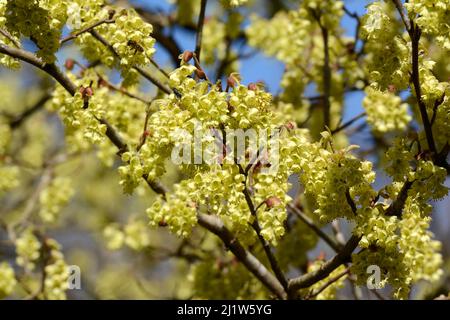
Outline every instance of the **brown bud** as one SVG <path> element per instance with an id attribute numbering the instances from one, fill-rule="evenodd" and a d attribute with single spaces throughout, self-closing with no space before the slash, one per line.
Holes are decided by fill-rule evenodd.
<path id="1" fill-rule="evenodd" d="M 320 251 L 319 255 L 317 256 L 317 260 L 325 260 L 326 256 L 324 251 Z"/>
<path id="2" fill-rule="evenodd" d="M 85 87 L 81 86 L 79 89 L 79 91 L 82 95 L 83 97 L 85 94 Z"/>
<path id="3" fill-rule="evenodd" d="M 89 97 L 93 96 L 94 93 L 92 87 L 86 87 L 83 94 L 84 96 Z"/>
<path id="4" fill-rule="evenodd" d="M 68 70 L 72 70 L 74 68 L 75 62 L 73 59 L 67 59 L 65 62 L 65 68 Z"/>
<path id="5" fill-rule="evenodd" d="M 149 130 L 145 130 L 143 134 L 146 138 L 147 137 L 151 135 L 151 132 Z"/>
<path id="6" fill-rule="evenodd" d="M 286 123 L 285 126 L 288 130 L 293 130 L 295 127 L 295 123 L 291 121 L 290 121 Z"/>
<path id="7" fill-rule="evenodd" d="M 182 60 L 187 63 L 188 62 L 193 58 L 193 52 L 187 50 L 183 52 L 182 56 Z"/>
<path id="8" fill-rule="evenodd" d="M 227 86 L 231 88 L 234 88 L 236 86 L 237 82 L 235 77 L 231 75 L 227 78 Z"/>
<path id="9" fill-rule="evenodd" d="M 204 71 L 200 69 L 196 69 L 195 72 L 196 76 L 200 79 L 202 80 L 206 79 L 206 75 Z"/>
<path id="10" fill-rule="evenodd" d="M 160 220 L 162 221 L 159 221 L 158 225 L 161 227 L 166 227 L 167 225 L 167 224 L 164 220 Z"/>
<path id="11" fill-rule="evenodd" d="M 280 204 L 281 204 L 281 200 L 277 197 L 276 196 L 272 196 L 265 200 L 265 203 L 268 208 L 272 208 Z"/>
<path id="12" fill-rule="evenodd" d="M 110 9 L 109 11 L 108 9 L 108 17 L 110 20 L 113 19 L 114 16 L 116 12 L 114 9 Z"/>
<path id="13" fill-rule="evenodd" d="M 395 85 L 391 84 L 389 85 L 388 86 L 388 90 L 389 92 L 394 93 L 396 92 L 396 88 Z"/>
<path id="14" fill-rule="evenodd" d="M 252 83 L 248 84 L 248 89 L 254 91 L 256 91 L 258 88 L 256 84 L 255 83 Z"/>

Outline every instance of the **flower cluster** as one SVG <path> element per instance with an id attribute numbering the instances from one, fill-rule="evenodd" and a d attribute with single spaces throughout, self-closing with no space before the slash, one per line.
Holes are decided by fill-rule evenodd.
<path id="1" fill-rule="evenodd" d="M 116 13 L 111 8 L 104 7 L 98 11 L 91 23 L 92 23 L 110 18 L 111 12 L 115 13 L 114 18 L 115 23 L 103 24 L 96 28 L 100 35 L 107 41 L 118 56 L 121 73 L 124 78 L 124 85 L 131 85 L 137 83 L 137 72 L 132 68 L 135 66 L 143 66 L 150 63 L 150 59 L 155 51 L 154 46 L 155 40 L 150 36 L 153 30 L 151 25 L 143 21 L 141 17 L 132 9 L 126 10 L 124 9 Z M 75 39 L 81 48 L 83 53 L 89 60 L 94 61 L 99 60 L 107 66 L 112 67 L 115 65 L 115 54 L 108 48 L 103 45 L 89 33 L 85 33 Z"/>
<path id="2" fill-rule="evenodd" d="M 19 168 L 15 166 L 7 165 L 2 165 L 0 162 L 0 195 L 2 195 L 7 191 L 12 189 L 18 186 L 19 182 L 18 178 L 19 176 Z"/>
<path id="3" fill-rule="evenodd" d="M 450 16 L 450 4 L 445 0 L 440 0 L 436 1 L 430 0 L 411 0 L 404 4 L 404 6 L 407 10 L 410 17 L 416 17 L 414 19 L 418 26 L 422 29 L 424 33 L 434 36 L 439 44 L 444 48 L 448 50 L 450 49 L 450 27 L 448 23 Z"/>
<path id="4" fill-rule="evenodd" d="M 299 164 L 300 176 L 300 180 L 305 189 L 305 195 L 311 197 L 315 200 L 317 208 L 314 212 L 322 222 L 329 222 L 339 217 L 343 217 L 353 220 L 355 217 L 354 207 L 367 207 L 376 194 L 371 185 L 375 178 L 375 174 L 372 170 L 372 164 L 367 161 L 361 161 L 349 153 L 352 147 L 334 152 L 329 151 L 321 147 L 318 143 L 300 145 L 296 158 Z M 322 140 L 326 141 L 327 137 Z"/>
<path id="5" fill-rule="evenodd" d="M 362 19 L 361 34 L 362 38 L 366 40 L 366 49 L 367 53 L 366 60 L 366 67 L 370 82 L 378 85 L 381 90 L 386 90 L 391 84 L 399 90 L 405 89 L 408 85 L 408 78 L 411 67 L 410 50 L 407 44 L 406 36 L 401 35 L 400 30 L 402 26 L 399 21 L 395 18 L 395 7 L 389 2 L 376 1 L 368 6 L 366 15 Z"/>
<path id="6" fill-rule="evenodd" d="M 74 191 L 71 185 L 71 180 L 68 178 L 60 177 L 56 177 L 41 193 L 39 198 L 40 206 L 39 217 L 46 223 L 53 223 L 57 221 L 61 210 L 68 202 L 73 195 Z"/>
<path id="7" fill-rule="evenodd" d="M 212 18 L 205 21 L 203 32 L 203 38 L 201 51 L 202 63 L 209 65 L 213 64 L 217 59 L 221 60 L 225 57 L 226 47 L 225 41 L 226 31 L 225 24 L 214 18 Z"/>
<path id="8" fill-rule="evenodd" d="M 140 220 L 132 220 L 127 223 L 122 229 L 118 224 L 114 223 L 107 225 L 103 231 L 103 235 L 107 243 L 107 248 L 111 250 L 117 250 L 121 248 L 125 245 L 132 249 L 137 251 L 141 250 L 145 248 L 150 244 L 150 240 L 148 232 L 148 228 L 144 222 Z"/>
<path id="9" fill-rule="evenodd" d="M 46 248 L 49 252 L 49 263 L 45 267 L 45 277 L 44 286 L 42 294 L 46 299 L 53 300 L 66 300 L 66 294 L 65 292 L 68 288 L 69 282 L 68 284 L 69 271 L 68 266 L 64 260 L 64 255 L 62 254 L 60 245 L 56 241 L 52 239 L 47 239 L 45 244 Z"/>
<path id="10" fill-rule="evenodd" d="M 34 0 L 18 0 L 16 1 L 7 1 L 5 12 L 6 24 L 7 29 L 16 37 L 18 38 L 22 35 L 29 38 L 34 41 L 39 49 L 36 54 L 46 62 L 51 63 L 56 60 L 55 53 L 59 48 L 60 44 L 59 42 L 63 27 L 67 19 L 67 3 L 63 1 L 53 0 L 42 1 Z"/>
<path id="11" fill-rule="evenodd" d="M 14 69 L 18 69 L 20 66 L 20 64 L 18 60 L 6 55 L 2 54 L 0 54 L 0 65 L 2 65 L 8 68 Z M 7 20 L 5 16 L 5 12 L 7 8 L 7 0 L 0 0 L 0 28 L 4 28 Z M 14 43 L 9 38 L 2 34 L 0 34 L 0 43 L 8 45 L 14 45 Z M 12 35 L 11 35 L 16 42 L 20 42 L 18 38 Z"/>
<path id="12" fill-rule="evenodd" d="M 32 271 L 35 267 L 35 262 L 40 256 L 40 251 L 42 246 L 40 241 L 34 234 L 32 228 L 28 228 L 21 233 L 20 237 L 17 238 L 15 242 L 17 258 L 16 260 L 18 265 L 24 268 L 29 271 Z"/>
<path id="13" fill-rule="evenodd" d="M 356 220 L 357 225 L 354 232 L 361 237 L 360 245 L 364 250 L 353 256 L 352 272 L 358 276 L 358 283 L 364 283 L 367 279 L 367 267 L 371 265 L 377 265 L 382 272 L 382 277 L 379 287 L 383 287 L 389 283 L 394 289 L 394 297 L 403 299 L 407 298 L 412 285 L 420 280 L 437 281 L 442 273 L 440 269 L 442 258 L 439 252 L 441 243 L 433 239 L 433 235 L 429 230 L 431 206 L 428 202 L 432 199 L 438 199 L 448 194 L 448 189 L 443 184 L 447 175 L 446 170 L 433 164 L 432 162 L 414 157 L 416 151 L 405 143 L 404 139 L 398 139 L 394 145 L 387 152 L 386 172 L 393 177 L 394 183 L 384 188 L 384 192 L 379 192 L 383 197 L 402 203 L 401 207 L 393 206 L 393 202 L 380 202 L 369 207 L 359 209 Z"/>
<path id="14" fill-rule="evenodd" d="M 170 193 L 165 201 L 161 199 L 156 201 L 151 208 L 147 210 L 152 226 L 168 225 L 171 230 L 178 235 L 186 237 L 197 222 L 197 210 L 204 210 L 218 214 L 223 215 L 227 222 L 236 230 L 247 229 L 250 218 L 250 212 L 242 192 L 243 188 L 244 175 L 239 174 L 237 167 L 232 165 L 221 167 L 217 165 L 211 168 L 210 172 L 198 173 L 191 179 L 185 179 L 175 186 L 174 192 Z"/>
<path id="15" fill-rule="evenodd" d="M 400 97 L 388 91 L 380 91 L 371 87 L 366 88 L 366 96 L 362 102 L 367 114 L 367 120 L 375 132 L 380 133 L 384 133 L 392 131 L 398 131 L 405 130 L 412 118 L 408 113 L 408 106 L 406 103 L 402 103 Z"/>
<path id="16" fill-rule="evenodd" d="M 9 296 L 13 291 L 17 283 L 15 276 L 15 274 L 13 268 L 7 263 L 6 262 L 2 262 L 1 264 L 0 262 L 0 299 L 4 299 L 2 298 Z"/>
<path id="17" fill-rule="evenodd" d="M 92 85 L 91 81 L 98 80 L 96 76 L 91 73 L 80 79 L 76 79 L 75 75 L 69 74 L 70 78 L 79 85 L 80 90 L 72 97 L 62 86 L 57 86 L 54 92 L 49 108 L 54 111 L 58 112 L 64 122 L 66 138 L 70 143 L 71 151 L 76 151 L 87 150 L 93 145 L 98 144 L 105 139 L 106 128 L 105 124 L 100 123 L 99 119 L 103 119 L 106 112 L 104 101 L 108 93 L 107 88 L 100 88 Z"/>

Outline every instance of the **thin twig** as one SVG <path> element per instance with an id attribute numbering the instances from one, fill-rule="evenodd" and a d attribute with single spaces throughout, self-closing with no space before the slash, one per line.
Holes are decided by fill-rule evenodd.
<path id="1" fill-rule="evenodd" d="M 148 135 L 147 129 L 148 123 L 148 121 L 151 113 L 150 110 L 150 105 L 151 103 L 148 104 L 144 121 L 144 124 L 142 132 L 140 139 L 140 141 L 136 149 L 138 152 L 145 143 Z"/>
<path id="2" fill-rule="evenodd" d="M 15 129 L 19 127 L 22 123 L 39 110 L 40 110 L 51 97 L 51 94 L 47 93 L 45 93 L 34 105 L 12 119 L 9 123 L 11 129 Z"/>
<path id="3" fill-rule="evenodd" d="M 14 45 L 15 47 L 19 48 L 21 47 L 20 42 L 15 39 L 8 31 L 2 28 L 0 28 L 0 34 L 1 34 L 11 41 Z"/>
<path id="4" fill-rule="evenodd" d="M 291 295 L 299 289 L 309 287 L 319 281 L 324 279 L 333 271 L 341 265 L 350 261 L 352 252 L 356 249 L 361 238 L 358 236 L 353 235 L 347 242 L 345 246 L 331 259 L 327 261 L 323 264 L 317 270 L 298 277 L 290 280 L 289 283 L 289 291 Z"/>
<path id="5" fill-rule="evenodd" d="M 257 213 L 250 195 L 247 185 L 247 175 L 241 165 L 239 165 L 240 172 L 246 176 L 246 181 L 245 179 L 243 193 L 248 206 L 251 213 L 254 218 L 254 220 L 251 225 L 258 237 L 258 238 L 262 245 L 266 255 L 268 259 L 272 269 L 275 275 L 280 282 L 283 288 L 287 289 L 288 285 L 288 282 L 284 274 L 279 266 L 278 262 L 272 251 L 270 246 L 268 242 L 264 238 L 261 233 L 261 228 L 258 219 Z"/>
<path id="6" fill-rule="evenodd" d="M 307 296 L 307 299 L 310 299 L 315 297 L 321 293 L 331 285 L 350 272 L 350 269 L 348 268 L 334 277 L 330 278 L 325 284 L 316 291 L 312 293 L 313 294 Z"/>
<path id="7" fill-rule="evenodd" d="M 207 1 L 208 0 L 201 0 L 201 4 L 200 11 L 198 19 L 197 28 L 196 45 L 195 49 L 195 53 L 199 61 L 200 61 L 200 57 L 202 42 L 203 28 L 204 24 Z"/>
<path id="8" fill-rule="evenodd" d="M 330 63 L 329 40 L 329 32 L 327 28 L 322 24 L 320 18 L 320 14 L 314 11 L 313 10 L 313 15 L 317 22 L 320 28 L 322 36 L 323 44 L 324 62 L 322 70 L 323 82 L 323 91 L 324 95 L 323 99 L 324 107 L 324 127 L 330 127 L 330 107 L 331 85 L 331 72 Z"/>
<path id="9" fill-rule="evenodd" d="M 14 48 L 8 46 L 0 43 L 0 52 L 7 55 L 18 59 L 28 63 L 44 71 L 54 78 L 58 82 L 72 95 L 76 94 L 77 87 L 54 63 L 50 64 L 46 63 L 31 53 L 22 49 Z"/>
<path id="10" fill-rule="evenodd" d="M 160 67 L 156 61 L 152 58 L 149 59 L 152 65 L 159 71 L 168 79 L 170 78 L 170 76 L 165 70 Z"/>
<path id="11" fill-rule="evenodd" d="M 410 32 L 412 27 L 403 9 L 403 6 L 400 0 L 392 0 L 400 15 L 401 19 L 403 22 L 405 26 L 407 31 Z"/>
<path id="12" fill-rule="evenodd" d="M 104 82 L 104 83 L 109 89 L 122 93 L 122 94 L 147 104 L 151 102 L 139 96 L 128 91 L 121 87 L 115 85 L 101 76 L 101 75 L 97 73 L 98 76 L 100 80 Z"/>
<path id="13" fill-rule="evenodd" d="M 422 97 L 419 67 L 419 44 L 421 36 L 421 28 L 412 20 L 408 20 L 403 9 L 402 3 L 398 0 L 393 0 L 393 1 L 409 35 L 411 40 L 411 46 L 412 52 L 411 57 L 412 69 L 411 80 L 413 84 L 414 90 L 420 113 L 429 149 L 432 153 L 433 159 L 436 161 L 438 155 L 435 141 L 433 135 L 431 123 L 428 116 L 426 105 L 423 100 Z"/>
<path id="14" fill-rule="evenodd" d="M 385 296 L 384 298 L 379 292 L 378 293 L 376 289 L 368 291 L 372 293 L 380 300 L 386 300 Z"/>
<path id="15" fill-rule="evenodd" d="M 358 120 L 366 116 L 366 112 L 363 112 L 359 114 L 345 123 L 343 124 L 331 131 L 331 134 L 335 134 L 345 129 L 351 125 Z"/>
<path id="16" fill-rule="evenodd" d="M 342 248 L 342 246 L 340 245 L 335 241 L 327 234 L 316 225 L 312 219 L 307 216 L 300 210 L 295 206 L 291 204 L 288 204 L 287 208 L 291 211 L 310 228 L 322 239 L 336 252 L 339 252 Z"/>
<path id="17" fill-rule="evenodd" d="M 143 68 L 139 66 L 133 66 L 133 68 L 145 78 L 151 82 L 161 90 L 167 94 L 171 94 L 173 91 L 169 88 L 167 87 L 147 71 Z M 117 52 L 111 44 L 102 36 L 95 30 L 90 30 L 90 32 L 94 37 L 111 51 L 115 57 L 120 58 L 119 54 Z"/>
<path id="18" fill-rule="evenodd" d="M 261 262 L 242 246 L 236 237 L 229 231 L 218 217 L 212 215 L 198 214 L 197 216 L 199 224 L 206 229 L 218 236 L 229 250 L 237 257 L 239 261 L 243 263 L 252 274 L 256 277 L 273 293 L 280 299 L 286 299 L 287 297 L 284 289 L 277 278 L 272 275 Z"/>
<path id="19" fill-rule="evenodd" d="M 103 19 L 101 20 L 96 22 L 91 25 L 84 28 L 60 40 L 60 43 L 61 45 L 76 38 L 81 35 L 92 30 L 97 27 L 104 24 L 108 24 L 115 23 L 115 20 L 113 19 Z"/>
<path id="20" fill-rule="evenodd" d="M 419 66 L 419 42 L 421 34 L 419 27 L 411 23 L 411 34 L 412 56 L 412 80 L 415 91 L 415 93 L 419 108 L 427 140 L 427 142 L 431 152 L 433 153 L 433 157 L 436 157 L 437 151 L 430 122 L 428 115 L 426 106 L 422 98 L 420 79 Z"/>

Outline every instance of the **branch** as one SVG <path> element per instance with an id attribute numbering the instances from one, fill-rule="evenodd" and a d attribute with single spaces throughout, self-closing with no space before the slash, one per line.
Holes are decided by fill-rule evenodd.
<path id="1" fill-rule="evenodd" d="M 321 238 L 336 252 L 339 252 L 342 248 L 342 247 L 315 224 L 314 221 L 307 216 L 301 211 L 298 208 L 291 204 L 288 204 L 288 208 L 301 220 L 310 228 Z"/>
<path id="2" fill-rule="evenodd" d="M 322 264 L 318 270 L 314 271 L 293 279 L 289 280 L 289 291 L 292 295 L 296 291 L 302 288 L 306 288 L 325 278 L 333 271 L 342 264 L 350 262 L 352 253 L 356 248 L 361 238 L 358 236 L 353 235 L 348 241 L 345 245 L 340 252 L 331 259 Z"/>
<path id="3" fill-rule="evenodd" d="M 366 114 L 367 113 L 363 112 L 359 114 L 345 123 L 339 126 L 338 127 L 331 131 L 332 136 L 333 135 L 345 129 L 351 125 L 358 120 L 366 116 Z"/>
<path id="4" fill-rule="evenodd" d="M 107 129 L 105 134 L 114 145 L 119 149 L 118 154 L 119 156 L 128 150 L 128 146 L 127 145 L 122 139 L 114 128 L 109 124 L 107 120 L 103 119 L 97 119 L 100 123 L 105 125 Z"/>
<path id="5" fill-rule="evenodd" d="M 35 105 L 16 116 L 12 119 L 9 123 L 11 129 L 15 129 L 19 127 L 22 123 L 36 112 L 42 108 L 45 104 L 51 97 L 50 93 L 46 93 L 39 99 Z"/>
<path id="6" fill-rule="evenodd" d="M 51 76 L 59 83 L 73 96 L 76 92 L 77 88 L 75 84 L 63 73 L 61 71 L 54 63 L 50 64 L 46 63 L 37 57 L 33 54 L 27 51 L 21 49 L 13 48 L 3 44 L 0 44 L 0 53 L 2 53 L 17 59 L 21 60 L 30 64 L 42 70 Z"/>
<path id="7" fill-rule="evenodd" d="M 31 53 L 21 49 L 17 49 L 6 46 L 7 45 L 0 44 L 0 52 L 29 63 L 46 72 L 62 85 L 73 97 L 77 90 L 76 85 L 54 64 L 47 64 L 37 57 Z M 111 142 L 119 148 L 119 154 L 123 153 L 127 148 L 126 144 L 122 141 L 119 135 L 113 127 L 104 119 L 96 119 L 101 123 L 107 126 L 106 136 L 111 140 Z"/>
<path id="8" fill-rule="evenodd" d="M 97 27 L 104 24 L 110 24 L 115 22 L 115 20 L 113 19 L 103 19 L 101 20 L 96 22 L 91 25 L 84 28 L 60 40 L 60 43 L 61 45 L 76 38 L 81 35 L 92 30 Z"/>
<path id="9" fill-rule="evenodd" d="M 21 47 L 20 42 L 19 42 L 6 30 L 2 28 L 0 28 L 0 34 L 1 34 L 11 41 L 17 48 L 19 48 Z"/>
<path id="10" fill-rule="evenodd" d="M 409 189 L 413 186 L 413 181 L 409 181 L 407 180 L 402 187 L 395 201 L 392 202 L 390 206 L 386 209 L 385 214 L 387 216 L 394 216 L 401 217 L 403 209 L 404 206 L 407 199 Z"/>
<path id="11" fill-rule="evenodd" d="M 357 43 L 359 40 L 359 36 L 361 25 L 361 19 L 357 13 L 356 12 L 352 12 L 345 6 L 344 5 L 343 9 L 345 13 L 356 21 L 355 35 L 354 40 L 354 47 L 356 48 Z M 364 48 L 365 42 L 364 43 L 363 41 L 362 46 L 358 53 L 356 54 L 358 58 L 364 52 Z"/>
<path id="12" fill-rule="evenodd" d="M 341 278 L 346 275 L 350 272 L 350 269 L 348 268 L 334 277 L 330 279 L 321 287 L 310 295 L 308 295 L 307 299 L 311 299 L 311 298 L 315 297 L 321 293 L 326 289 L 332 284 L 339 280 Z"/>
<path id="13" fill-rule="evenodd" d="M 412 22 L 411 26 L 412 30 L 410 32 L 411 41 L 412 49 L 412 81 L 414 86 L 416 98 L 418 103 L 419 108 L 426 136 L 427 142 L 431 152 L 433 153 L 433 158 L 437 157 L 437 151 L 432 131 L 431 125 L 426 108 L 426 106 L 422 98 L 419 69 L 419 43 L 421 32 L 418 26 L 415 26 Z"/>
<path id="14" fill-rule="evenodd" d="M 324 127 L 330 127 L 330 107 L 331 85 L 331 72 L 330 65 L 329 42 L 329 32 L 327 28 L 321 23 L 320 19 L 320 15 L 314 11 L 312 11 L 312 15 L 316 20 L 320 28 L 322 34 L 324 55 L 323 76 L 323 87 L 324 95 L 323 99 L 324 105 Z"/>
<path id="15" fill-rule="evenodd" d="M 167 87 L 163 84 L 157 79 L 147 71 L 144 68 L 137 66 L 132 67 L 138 72 L 145 78 L 151 82 L 156 86 L 162 91 L 167 94 L 170 94 L 174 91 Z"/>
<path id="16" fill-rule="evenodd" d="M 216 72 L 216 78 L 215 76 L 216 81 L 217 81 L 222 78 L 223 75 L 225 70 L 228 66 L 230 63 L 230 57 L 232 41 L 227 35 L 225 42 L 226 40 L 226 45 L 224 57 L 220 62 Z"/>
<path id="17" fill-rule="evenodd" d="M 207 0 L 201 0 L 201 6 L 199 15 L 198 20 L 197 29 L 196 44 L 195 53 L 199 61 L 200 61 L 200 57 L 202 41 L 203 28 L 204 24 L 205 14 L 207 2 Z"/>
<path id="18" fill-rule="evenodd" d="M 407 31 L 409 32 L 411 31 L 411 27 L 410 23 L 405 14 L 401 1 L 397 0 L 392 0 L 400 15 L 401 19 L 403 22 L 405 26 Z"/>
<path id="19" fill-rule="evenodd" d="M 410 37 L 411 41 L 412 53 L 412 69 L 411 80 L 413 83 L 415 93 L 420 113 L 429 149 L 433 154 L 433 159 L 436 159 L 437 151 L 432 131 L 431 123 L 429 119 L 427 111 L 426 106 L 422 98 L 420 79 L 419 64 L 419 43 L 421 35 L 421 30 L 412 20 L 408 20 L 403 9 L 402 3 L 398 0 L 392 0 L 397 9 L 408 33 Z"/>
<path id="20" fill-rule="evenodd" d="M 198 221 L 201 226 L 218 236 L 222 240 L 225 245 L 247 268 L 255 276 L 273 293 L 280 299 L 286 299 L 287 297 L 284 289 L 280 283 L 265 267 L 260 261 L 244 248 L 231 232 L 226 228 L 221 220 L 215 216 L 202 214 L 198 214 Z"/>
<path id="21" fill-rule="evenodd" d="M 105 84 L 107 88 L 121 93 L 122 94 L 147 104 L 151 103 L 151 101 L 149 101 L 135 94 L 128 91 L 121 87 L 115 85 L 101 76 L 101 75 L 97 73 L 97 75 L 99 78 L 99 80 Z"/>
<path id="22" fill-rule="evenodd" d="M 150 61 L 152 65 L 168 79 L 170 79 L 170 75 L 163 69 L 159 66 L 155 60 L 151 58 L 149 58 Z"/>
<path id="23" fill-rule="evenodd" d="M 137 66 L 133 66 L 133 68 L 145 78 L 151 82 L 161 90 L 167 94 L 171 94 L 172 90 L 164 85 L 157 79 L 151 75 L 151 74 L 141 67 Z M 112 45 L 102 36 L 95 30 L 91 30 L 90 32 L 93 37 L 95 38 L 105 46 L 107 47 L 109 51 L 113 53 L 113 55 L 120 59 L 119 55 Z"/>
<path id="24" fill-rule="evenodd" d="M 283 287 L 286 289 L 288 288 L 288 282 L 283 272 L 280 267 L 276 258 L 273 253 L 269 244 L 264 238 L 261 234 L 261 228 L 258 219 L 256 210 L 250 195 L 250 193 L 247 187 L 246 180 L 244 183 L 244 188 L 243 193 L 250 211 L 254 219 L 253 223 L 251 225 L 258 237 L 258 238 L 262 245 L 266 255 L 269 261 L 271 268 L 275 274 L 275 275 Z M 244 174 L 247 181 L 247 174 L 244 170 L 239 164 L 239 168 L 242 174 Z"/>

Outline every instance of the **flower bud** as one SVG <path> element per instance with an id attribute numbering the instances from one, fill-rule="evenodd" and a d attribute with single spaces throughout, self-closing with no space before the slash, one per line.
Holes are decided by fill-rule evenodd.
<path id="1" fill-rule="evenodd" d="M 159 221 L 158 225 L 161 227 L 166 227 L 167 225 L 167 224 L 164 220 L 160 220 L 162 221 Z"/>
<path id="2" fill-rule="evenodd" d="M 289 130 L 293 130 L 295 127 L 295 123 L 291 121 L 288 121 L 285 125 L 285 127 Z"/>
<path id="3" fill-rule="evenodd" d="M 234 88 L 235 87 L 237 83 L 236 78 L 231 75 L 227 78 L 227 86 L 231 88 Z"/>
<path id="4" fill-rule="evenodd" d="M 183 52 L 182 56 L 182 60 L 187 63 L 188 62 L 193 58 L 193 52 L 187 50 Z"/>
<path id="5" fill-rule="evenodd" d="M 255 83 L 252 83 L 248 84 L 248 89 L 254 91 L 256 91 L 258 88 L 256 84 Z"/>
<path id="6" fill-rule="evenodd" d="M 75 62 L 73 59 L 67 59 L 65 62 L 65 68 L 68 70 L 72 70 L 74 68 Z"/>
<path id="7" fill-rule="evenodd" d="M 202 80 L 206 79 L 206 75 L 204 71 L 200 69 L 196 69 L 195 72 L 196 76 L 200 79 Z"/>
<path id="8" fill-rule="evenodd" d="M 89 97 L 93 96 L 94 93 L 92 87 L 86 87 L 84 90 L 84 96 Z"/>
<path id="9" fill-rule="evenodd" d="M 277 197 L 276 196 L 272 196 L 265 200 L 266 207 L 267 206 L 269 208 L 273 208 L 281 204 L 281 200 Z"/>

